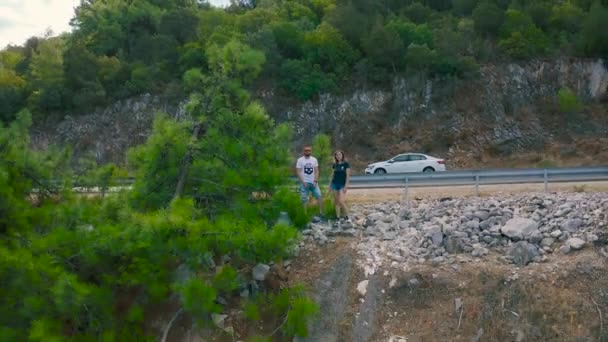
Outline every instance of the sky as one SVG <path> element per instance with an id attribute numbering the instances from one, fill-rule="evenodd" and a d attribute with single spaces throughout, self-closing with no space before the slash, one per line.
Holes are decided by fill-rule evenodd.
<path id="1" fill-rule="evenodd" d="M 74 13 L 74 9 L 80 2 L 80 0 L 0 0 L 0 50 L 9 44 L 22 45 L 30 36 L 41 36 L 50 28 L 55 35 L 72 30 L 68 24 Z M 220 6 L 229 3 L 229 0 L 210 0 L 213 5 Z"/>

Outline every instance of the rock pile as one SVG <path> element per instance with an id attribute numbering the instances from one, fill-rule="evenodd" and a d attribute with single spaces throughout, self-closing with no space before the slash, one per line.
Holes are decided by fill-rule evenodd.
<path id="1" fill-rule="evenodd" d="M 430 262 L 436 264 L 472 261 L 492 255 L 498 256 L 500 260 L 524 266 L 531 262 L 544 262 L 551 253 L 571 253 L 603 238 L 608 228 L 608 193 L 562 193 L 558 194 L 522 195 L 500 198 L 468 198 L 414 201 L 407 203 L 387 203 L 353 208 L 353 223 L 313 225 L 303 232 L 306 237 L 322 245 L 333 241 L 334 236 L 354 236 L 359 238 L 357 247 L 367 273 L 373 273 L 381 266 L 401 267 L 414 262 L 421 263 Z"/>

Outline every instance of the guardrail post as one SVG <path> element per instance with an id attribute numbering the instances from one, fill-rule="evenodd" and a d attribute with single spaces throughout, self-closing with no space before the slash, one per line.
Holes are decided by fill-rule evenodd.
<path id="1" fill-rule="evenodd" d="M 408 202 L 409 192 L 409 180 L 407 176 L 405 178 L 405 202 Z"/>
<path id="2" fill-rule="evenodd" d="M 547 193 L 548 191 L 548 173 L 547 169 L 544 169 L 544 192 Z"/>
<path id="3" fill-rule="evenodd" d="M 478 198 L 480 194 L 479 191 L 479 175 L 477 175 L 479 174 L 475 175 L 475 189 L 476 195 Z"/>

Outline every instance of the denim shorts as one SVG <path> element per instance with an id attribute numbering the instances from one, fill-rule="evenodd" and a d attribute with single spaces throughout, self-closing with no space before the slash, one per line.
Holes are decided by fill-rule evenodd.
<path id="1" fill-rule="evenodd" d="M 309 194 L 312 194 L 314 198 L 318 199 L 321 198 L 321 192 L 319 186 L 312 183 L 306 183 L 306 185 L 300 184 L 300 193 L 302 202 L 304 203 L 308 202 L 309 196 Z"/>

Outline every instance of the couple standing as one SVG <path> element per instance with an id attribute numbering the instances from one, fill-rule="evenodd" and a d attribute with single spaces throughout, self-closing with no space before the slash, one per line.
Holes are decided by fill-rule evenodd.
<path id="1" fill-rule="evenodd" d="M 323 204 L 321 192 L 318 183 L 320 173 L 317 159 L 312 156 L 312 147 L 306 145 L 303 150 L 303 156 L 298 159 L 296 165 L 297 173 L 300 183 L 300 193 L 303 204 L 307 205 L 310 193 L 317 200 L 319 207 L 321 217 L 317 217 L 313 220 L 317 222 L 322 219 L 323 213 Z M 334 162 L 332 166 L 333 170 L 330 181 L 330 190 L 333 192 L 337 218 L 348 220 L 348 210 L 345 203 L 345 199 L 350 177 L 350 166 L 342 151 L 336 151 L 334 154 Z M 341 216 L 341 210 L 344 216 Z"/>

